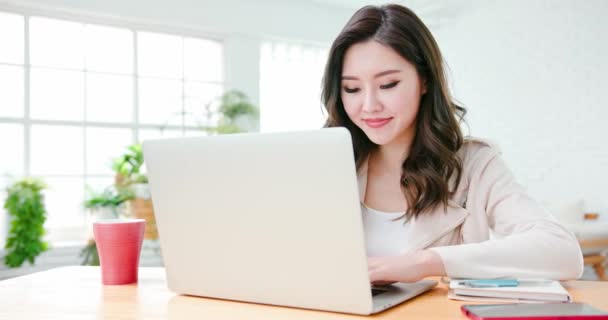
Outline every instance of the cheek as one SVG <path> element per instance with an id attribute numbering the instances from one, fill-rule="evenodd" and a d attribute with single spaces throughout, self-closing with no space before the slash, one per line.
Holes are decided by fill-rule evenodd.
<path id="1" fill-rule="evenodd" d="M 360 109 L 357 100 L 354 96 L 350 95 L 342 95 L 342 101 L 345 111 L 350 118 L 352 119 L 350 120 L 356 119 Z"/>
<path id="2" fill-rule="evenodd" d="M 397 114 L 401 114 L 408 117 L 417 114 L 418 109 L 420 101 L 420 97 L 413 92 L 401 91 L 403 92 L 393 92 L 395 93 L 385 97 L 385 105 Z"/>

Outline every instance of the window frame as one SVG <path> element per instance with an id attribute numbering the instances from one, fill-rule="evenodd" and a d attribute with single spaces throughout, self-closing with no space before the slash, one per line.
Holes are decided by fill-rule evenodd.
<path id="1" fill-rule="evenodd" d="M 83 190 L 86 190 L 87 178 L 112 178 L 112 175 L 98 174 L 89 174 L 87 166 L 87 145 L 86 128 L 105 128 L 130 129 L 132 135 L 130 143 L 138 142 L 140 130 L 159 130 L 181 131 L 183 135 L 200 129 L 195 126 L 186 125 L 184 115 L 180 125 L 172 124 L 153 124 L 141 123 L 139 117 L 139 78 L 152 78 L 138 73 L 138 32 L 147 32 L 164 34 L 181 37 L 182 44 L 185 38 L 193 38 L 216 41 L 222 46 L 221 64 L 222 72 L 222 81 L 198 81 L 186 80 L 183 71 L 180 79 L 182 89 L 181 102 L 182 112 L 184 112 L 186 103 L 185 94 L 185 86 L 187 82 L 208 83 L 222 86 L 222 91 L 229 87 L 226 64 L 227 60 L 225 36 L 220 34 L 198 29 L 154 23 L 133 19 L 118 18 L 107 15 L 93 15 L 75 11 L 46 9 L 22 6 L 0 4 L 0 12 L 19 15 L 24 18 L 24 40 L 23 45 L 24 55 L 23 64 L 8 63 L 0 62 L 0 65 L 16 66 L 23 69 L 23 113 L 21 117 L 0 117 L 0 124 L 18 124 L 23 126 L 23 173 L 14 173 L 15 177 L 31 176 L 31 129 L 33 125 L 49 125 L 81 128 L 83 135 L 83 154 L 84 168 L 82 174 L 50 174 L 40 175 L 41 178 L 78 178 L 83 180 Z M 84 120 L 52 120 L 32 119 L 30 109 L 30 92 L 31 84 L 30 77 L 32 68 L 45 68 L 57 70 L 81 71 L 85 80 L 88 74 L 114 74 L 127 75 L 133 79 L 132 100 L 133 113 L 131 122 L 109 122 L 87 121 L 86 116 L 86 82 L 84 89 L 84 98 L 82 104 L 84 111 Z M 45 66 L 33 66 L 30 62 L 30 21 L 31 17 L 39 17 L 129 30 L 132 36 L 132 47 L 133 68 L 131 73 L 101 72 L 87 69 L 61 68 Z M 65 227 L 46 229 L 56 235 L 48 239 L 53 246 L 59 246 L 81 244 L 83 239 L 77 239 L 74 235 L 81 233 L 85 235 L 86 225 L 78 227 Z M 0 244 L 5 243 L 7 228 L 0 228 Z M 8 225 L 8 215 L 3 215 L 0 219 L 4 220 L 0 225 Z M 82 212 L 84 220 L 86 214 L 83 207 Z M 167 77 L 156 77 L 160 79 L 171 79 Z"/>

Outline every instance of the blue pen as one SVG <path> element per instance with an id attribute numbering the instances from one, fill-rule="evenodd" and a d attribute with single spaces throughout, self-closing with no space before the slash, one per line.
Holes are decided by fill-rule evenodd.
<path id="1" fill-rule="evenodd" d="M 485 288 L 506 287 L 515 287 L 519 285 L 519 281 L 516 279 L 479 279 L 477 280 L 468 280 L 460 281 L 459 284 L 475 288 Z"/>

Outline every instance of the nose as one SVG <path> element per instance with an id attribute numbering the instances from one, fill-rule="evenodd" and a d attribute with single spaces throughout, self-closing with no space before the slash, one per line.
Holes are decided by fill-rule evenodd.
<path id="1" fill-rule="evenodd" d="M 363 103 L 362 110 L 367 113 L 372 113 L 380 111 L 382 108 L 382 106 L 374 91 L 369 91 L 365 96 Z"/>

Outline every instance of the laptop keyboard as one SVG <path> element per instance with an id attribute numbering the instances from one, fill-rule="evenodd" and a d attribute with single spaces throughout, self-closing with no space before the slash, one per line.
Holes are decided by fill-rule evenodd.
<path id="1" fill-rule="evenodd" d="M 381 289 L 373 288 L 371 289 L 372 297 L 374 297 L 380 294 L 387 292 L 389 290 Z"/>

